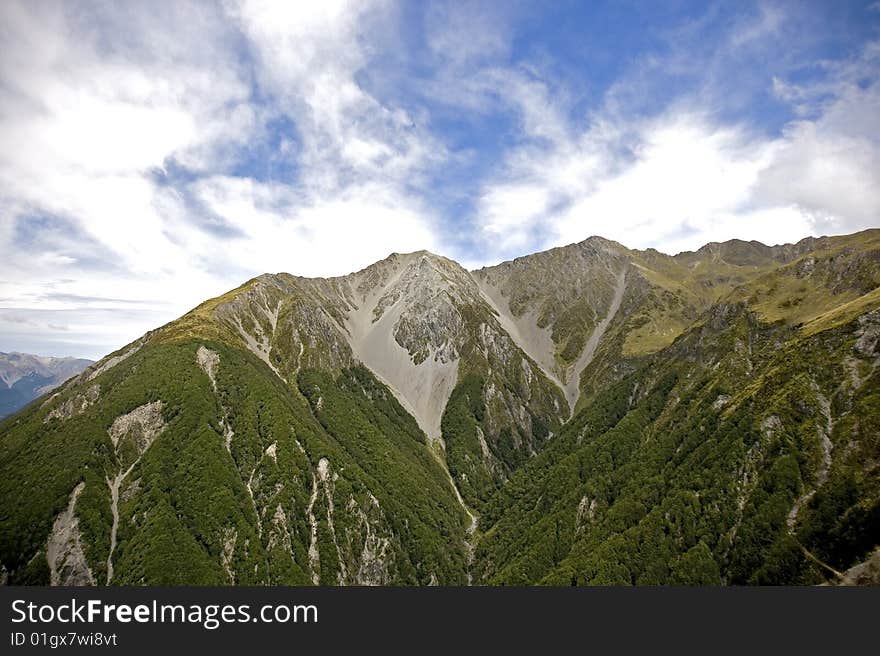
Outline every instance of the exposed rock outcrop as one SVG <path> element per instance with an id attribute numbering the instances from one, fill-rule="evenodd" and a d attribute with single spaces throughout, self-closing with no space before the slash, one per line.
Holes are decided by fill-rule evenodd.
<path id="1" fill-rule="evenodd" d="M 52 586 L 72 586 L 95 585 L 95 579 L 85 557 L 82 537 L 79 527 L 79 521 L 76 515 L 76 503 L 85 486 L 85 482 L 80 482 L 71 492 L 67 508 L 56 517 L 46 545 L 46 556 L 50 571 L 50 581 Z"/>

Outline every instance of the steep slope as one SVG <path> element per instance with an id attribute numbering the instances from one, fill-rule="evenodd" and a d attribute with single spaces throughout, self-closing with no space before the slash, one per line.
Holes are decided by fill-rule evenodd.
<path id="1" fill-rule="evenodd" d="M 464 325 L 459 308 L 472 302 L 467 293 L 469 286 L 466 274 L 453 264 L 426 254 L 415 253 L 392 258 L 350 277 L 348 281 L 352 308 L 345 316 L 345 327 L 350 337 L 350 343 L 356 356 L 395 391 L 430 439 L 441 439 L 440 423 L 443 410 L 457 382 L 459 351 L 458 336 Z"/>
<path id="2" fill-rule="evenodd" d="M 16 411 L 35 399 L 51 390 L 92 364 L 90 360 L 67 357 L 63 358 L 45 357 L 15 352 L 9 353 L 0 353 L 0 419 Z"/>
<path id="3" fill-rule="evenodd" d="M 549 448 L 519 471 L 488 505 L 483 518 L 484 537 L 477 552 L 478 580 L 495 583 L 813 583 L 840 578 L 837 574 L 867 558 L 880 539 L 880 480 L 878 476 L 878 336 L 880 332 L 880 230 L 850 236 L 812 239 L 778 248 L 743 242 L 715 244 L 671 258 L 655 252 L 628 253 L 643 291 L 630 297 L 628 315 L 639 319 L 618 324 L 604 345 L 612 366 L 586 373 L 603 381 L 592 397 Z M 631 348 L 636 334 L 655 347 L 662 326 L 672 324 L 675 341 L 660 350 Z M 678 288 L 665 310 L 653 301 Z M 682 309 L 699 314 L 691 320 Z"/>
<path id="4" fill-rule="evenodd" d="M 0 425 L 3 515 L 14 517 L 0 528 L 0 562 L 13 581 L 148 583 L 202 582 L 451 583 L 466 581 L 467 535 L 476 525 L 470 508 L 495 490 L 518 463 L 528 458 L 561 420 L 562 397 L 499 328 L 468 273 L 450 261 L 425 253 L 392 257 L 352 276 L 327 280 L 265 275 L 205 304 L 99 362 L 66 385 L 55 396 Z M 445 400 L 457 387 L 460 376 L 485 381 L 484 435 L 474 447 L 463 432 L 452 430 L 445 442 L 440 426 Z M 68 515 L 59 538 L 53 527 L 63 507 Z M 56 555 L 70 552 L 76 565 L 68 567 Z M 46 494 L 22 495 L 19 491 L 38 488 Z"/>
<path id="5" fill-rule="evenodd" d="M 634 370 L 644 358 L 666 347 L 695 324 L 713 304 L 726 300 L 744 302 L 766 321 L 784 320 L 792 324 L 803 323 L 871 291 L 877 286 L 880 230 L 868 230 L 854 235 L 805 239 L 795 244 L 772 246 L 736 240 L 708 244 L 697 251 L 670 256 L 652 249 L 637 251 L 595 236 L 577 244 L 538 253 L 472 272 L 506 330 L 574 402 L 573 411 L 587 404 L 601 387 Z M 614 298 L 621 275 L 624 279 L 622 299 Z"/>
<path id="6" fill-rule="evenodd" d="M 878 541 L 877 417 L 873 409 L 877 399 L 875 328 L 880 300 L 880 230 L 850 236 L 803 240 L 797 244 L 773 247 L 743 242 L 713 243 L 696 252 L 672 257 L 653 251 L 633 251 L 596 239 L 549 252 L 565 271 L 583 271 L 583 253 L 603 246 L 628 264 L 622 308 L 603 331 L 591 329 L 602 338 L 581 378 L 579 411 L 557 440 L 513 476 L 485 508 L 481 524 L 484 534 L 476 554 L 476 580 L 486 583 L 743 583 L 820 582 L 859 562 Z M 549 258 L 545 252 L 478 273 L 500 312 L 510 312 L 511 334 L 532 335 L 541 317 L 532 307 L 500 302 L 491 275 L 516 267 L 526 283 L 509 284 L 508 298 L 531 287 L 551 301 L 562 295 L 551 272 L 529 262 Z M 560 364 L 552 319 L 545 318 L 544 354 L 553 343 L 555 359 L 543 358 L 545 368 Z M 750 406 L 718 424 L 713 419 L 738 395 Z M 780 405 L 793 407 L 781 438 L 776 423 Z M 794 458 L 800 471 L 788 475 L 786 492 L 778 491 L 780 472 L 790 467 Z M 724 316 L 729 312 L 740 317 L 737 336 Z M 760 385 L 754 383 L 765 367 L 775 375 Z M 838 412 L 847 418 L 842 426 L 835 417 Z M 712 358 L 693 354 L 710 350 Z"/>
<path id="7" fill-rule="evenodd" d="M 464 533 L 467 521 L 439 465 L 426 448 L 422 432 L 385 387 L 363 368 L 351 367 L 336 374 L 310 369 L 301 372 L 291 390 L 258 356 L 224 342 L 194 337 L 172 339 L 158 330 L 133 351 L 106 360 L 43 405 L 35 405 L 0 424 L 3 514 L 0 536 L 1 563 L 13 582 L 49 582 L 65 567 L 50 557 L 60 549 L 46 549 L 60 540 L 76 545 L 75 572 L 62 580 L 74 583 L 154 584 L 199 583 L 464 583 Z M 63 508 L 78 521 L 60 537 L 53 526 Z"/>
<path id="8" fill-rule="evenodd" d="M 488 505 L 483 519 L 486 532 L 477 552 L 478 580 L 486 583 L 623 584 L 815 583 L 835 579 L 837 574 L 867 557 L 880 540 L 880 442 L 880 381 L 878 377 L 880 310 L 876 309 L 825 331 L 809 335 L 781 324 L 767 325 L 742 305 L 716 305 L 699 325 L 600 395 L 565 428 L 559 439 L 519 471 Z"/>
<path id="9" fill-rule="evenodd" d="M 326 279 L 264 274 L 113 353 L 0 425 L 0 578 L 14 582 L 90 584 L 264 583 L 331 584 L 581 583 L 822 582 L 867 560 L 878 543 L 878 341 L 880 330 L 880 230 L 771 247 L 748 241 L 716 244 L 676 256 L 636 251 L 599 237 L 469 273 L 453 261 L 427 252 L 396 254 L 350 275 Z"/>
<path id="10" fill-rule="evenodd" d="M 555 249 L 475 271 L 474 275 L 485 298 L 489 301 L 503 326 L 522 348 L 565 393 L 570 410 L 574 410 L 580 390 L 580 376 L 591 360 L 601 338 L 620 306 L 625 288 L 625 275 L 629 264 L 623 246 L 595 237 L 576 245 Z"/>
<path id="11" fill-rule="evenodd" d="M 765 272 L 735 290 L 730 299 L 744 301 L 767 322 L 782 321 L 790 325 L 803 324 L 875 290 L 880 284 L 880 230 L 872 230 L 850 236 L 804 240 L 790 249 L 783 251 L 787 256 L 781 266 Z"/>
<path id="12" fill-rule="evenodd" d="M 425 252 L 393 255 L 361 271 L 334 279 L 308 279 L 287 275 L 263 276 L 224 298 L 209 302 L 181 321 L 183 328 L 195 322 L 216 331 L 219 327 L 262 360 L 285 382 L 292 382 L 304 367 L 338 372 L 357 363 L 365 364 L 415 419 L 449 472 L 468 507 L 478 508 L 516 467 L 537 452 L 568 415 L 563 394 L 505 331 L 468 272 L 450 260 Z M 457 402 L 470 396 L 478 416 Z"/>
<path id="13" fill-rule="evenodd" d="M 464 582 L 467 517 L 417 425 L 383 384 L 355 361 L 325 311 L 307 293 L 289 300 L 288 289 L 271 277 L 262 277 L 196 310 L 102 360 L 49 398 L 0 424 L 1 499 L 0 553 L 3 569 L 16 582 L 56 580 L 56 572 L 72 570 L 66 582 L 159 583 L 395 583 Z M 77 521 L 60 536 L 53 526 L 62 508 Z M 51 556 L 75 552 L 77 567 L 67 568 Z M 292 325 L 297 331 L 281 349 L 283 331 Z M 281 331 L 270 339 L 269 328 L 278 325 Z M 61 540 L 68 547 L 48 549 Z"/>

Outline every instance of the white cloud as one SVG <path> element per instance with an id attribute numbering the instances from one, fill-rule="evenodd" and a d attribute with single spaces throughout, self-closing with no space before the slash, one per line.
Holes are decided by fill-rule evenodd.
<path id="1" fill-rule="evenodd" d="M 739 130 L 714 126 L 700 114 L 676 111 L 655 120 L 642 121 L 636 128 L 636 146 L 622 151 L 615 147 L 622 133 L 599 123 L 575 143 L 551 150 L 535 161 L 520 161 L 517 172 L 521 179 L 519 183 L 498 183 L 485 191 L 480 221 L 489 243 L 498 244 L 501 256 L 542 234 L 542 247 L 579 241 L 596 233 L 635 247 L 653 246 L 666 250 L 695 247 L 711 240 L 745 234 L 763 234 L 760 221 L 735 221 L 737 216 L 748 217 L 755 209 L 750 207 L 751 193 L 759 175 L 770 160 L 772 149 L 768 144 L 755 143 Z M 498 242 L 491 233 L 508 231 L 507 240 Z M 791 217 L 785 214 L 785 223 L 791 228 Z"/>
<path id="2" fill-rule="evenodd" d="M 499 7 L 489 3 L 465 2 L 459 0 L 454 2 L 435 2 L 431 3 L 425 17 L 428 46 L 436 56 L 457 68 L 473 65 L 474 61 L 485 61 L 504 57 L 509 53 L 511 46 L 511 38 L 508 14 L 498 11 Z M 508 4 L 505 9 L 510 9 Z"/>
<path id="3" fill-rule="evenodd" d="M 223 144 L 212 141 L 216 123 L 229 112 L 239 117 L 238 107 L 247 97 L 247 85 L 235 76 L 235 67 L 229 59 L 217 59 L 214 70 L 189 67 L 185 62 L 170 63 L 155 55 L 150 48 L 130 53 L 124 43 L 105 44 L 102 39 L 111 37 L 76 31 L 72 7 L 51 4 L 43 12 L 15 3 L 4 4 L 4 44 L 17 55 L 0 68 L 3 78 L 13 90 L 0 96 L 0 109 L 5 117 L 0 129 L 0 195 L 11 200 L 5 220 L 28 223 L 30 214 L 49 214 L 67 218 L 114 257 L 117 265 L 132 272 L 147 273 L 181 268 L 189 256 L 168 238 L 166 220 L 152 205 L 158 190 L 149 172 L 163 168 L 172 157 L 191 161 L 194 152 Z M 226 131 L 223 140 L 242 140 L 248 128 L 234 121 L 239 130 Z M 210 41 L 212 23 L 207 17 L 201 26 Z M 6 241 L 4 251 L 15 246 Z"/>
<path id="4" fill-rule="evenodd" d="M 101 10 L 59 3 L 6 2 L 0 10 L 0 39 L 5 44 L 0 66 L 0 297 L 0 312 L 34 320 L 40 329 L 31 335 L 0 322 L 0 340 L 11 341 L 5 348 L 21 348 L 41 340 L 56 351 L 67 345 L 89 355 L 117 346 L 266 270 L 302 274 L 341 273 L 397 250 L 437 247 L 432 229 L 407 189 L 418 183 L 425 170 L 445 156 L 444 151 L 402 108 L 383 105 L 358 85 L 357 74 L 369 59 L 371 35 L 365 24 L 383 5 L 357 2 L 288 3 L 247 1 L 222 6 L 183 2 L 103 6 Z M 236 158 L 255 143 L 271 138 L 269 122 L 286 116 L 295 129 L 271 156 L 286 159 L 298 177 L 269 183 L 227 175 Z M 93 307 L 90 296 L 139 300 L 137 308 Z M 172 177 L 183 166 L 194 179 Z M 159 182 L 169 172 L 170 183 Z"/>
<path id="5" fill-rule="evenodd" d="M 525 183 L 514 184 L 500 185 L 490 187 L 480 199 L 477 210 L 480 216 L 486 236 L 496 248 L 504 251 L 527 248 L 531 239 L 530 232 L 537 220 L 544 216 L 550 199 L 550 190 L 541 185 Z"/>
<path id="6" fill-rule="evenodd" d="M 490 262 L 540 248 L 580 241 L 595 233 L 636 248 L 654 247 L 671 253 L 697 248 L 707 242 L 738 238 L 775 243 L 791 242 L 810 234 L 845 233 L 877 225 L 880 209 L 880 85 L 876 72 L 877 46 L 870 43 L 856 60 L 829 66 L 832 73 L 817 86 L 804 88 L 776 79 L 775 92 L 797 105 L 802 118 L 787 125 L 779 136 L 771 137 L 719 121 L 700 97 L 677 101 L 651 119 L 621 111 L 614 101 L 592 116 L 579 136 L 575 125 L 553 131 L 556 136 L 548 141 L 540 130 L 527 131 L 532 139 L 507 154 L 498 174 L 483 187 L 475 219 Z M 747 41 L 772 32 L 778 22 L 771 15 Z M 559 124 L 564 113 L 547 104 L 547 120 Z M 515 94 L 511 102 L 518 106 L 521 102 Z"/>
<path id="7" fill-rule="evenodd" d="M 753 19 L 750 17 L 740 25 L 736 26 L 731 32 L 728 42 L 728 47 L 733 50 L 778 34 L 785 21 L 785 16 L 781 8 L 770 4 L 765 4 L 759 7 L 760 15 Z"/>
<path id="8" fill-rule="evenodd" d="M 516 60 L 510 17 L 490 5 L 434 4 L 425 12 L 429 79 L 415 81 L 433 111 L 492 130 L 496 119 L 514 127 L 485 135 L 504 150 L 497 163 L 474 165 L 474 178 L 453 189 L 433 186 L 435 173 L 475 163 L 467 148 L 451 153 L 426 108 L 378 97 L 366 72 L 382 54 L 398 13 L 390 0 L 302 2 L 174 2 L 85 5 L 18 2 L 0 4 L 0 241 L 0 350 L 44 343 L 56 353 L 99 355 L 266 270 L 329 276 L 368 264 L 390 253 L 474 241 L 490 260 L 601 234 L 631 245 L 678 250 L 733 237 L 787 242 L 808 232 L 853 230 L 876 223 L 879 207 L 877 43 L 849 62 L 823 62 L 823 81 L 800 86 L 778 75 L 773 91 L 797 110 L 799 119 L 773 138 L 717 117 L 718 94 L 700 91 L 645 118 L 644 106 L 655 97 L 640 86 L 665 66 L 691 76 L 704 65 L 682 47 L 671 60 L 637 63 L 595 103 L 593 113 L 573 119 L 575 90 L 541 61 Z M 734 57 L 757 52 L 790 27 L 773 6 L 737 24 L 709 60 L 707 78 L 722 80 Z M 471 236 L 456 216 L 457 235 L 442 226 L 428 200 L 446 194 L 475 203 Z"/>
<path id="9" fill-rule="evenodd" d="M 325 195 L 365 180 L 398 186 L 417 183 L 419 175 L 446 157 L 443 145 L 417 124 L 415 118 L 402 108 L 384 105 L 361 87 L 357 80 L 357 73 L 368 64 L 371 52 L 370 40 L 378 38 L 376 16 L 390 4 L 382 1 L 287 3 L 247 0 L 233 12 L 248 36 L 261 65 L 259 77 L 263 90 L 279 99 L 282 110 L 296 122 L 303 141 L 300 163 L 303 174 L 301 184 L 310 192 Z"/>
<path id="10" fill-rule="evenodd" d="M 747 203 L 750 191 L 768 155 L 766 148 L 756 148 L 735 131 L 712 128 L 696 115 L 676 115 L 646 124 L 642 129 L 642 140 L 635 154 L 635 161 L 618 175 L 603 180 L 584 196 L 576 200 L 558 217 L 555 227 L 560 242 L 578 241 L 590 234 L 604 234 L 627 244 L 669 249 L 671 239 L 684 230 L 690 232 L 689 241 L 697 246 L 708 241 L 706 234 L 720 218 L 742 209 Z"/>
<path id="11" fill-rule="evenodd" d="M 774 143 L 774 158 L 762 173 L 756 192 L 757 199 L 767 203 L 792 203 L 812 217 L 816 227 L 841 231 L 852 231 L 877 224 L 880 219 L 880 97 L 880 75 L 876 73 L 880 58 L 876 44 L 872 44 L 856 67 L 846 67 L 836 84 L 823 83 L 819 89 L 789 86 L 791 95 L 799 104 L 811 98 L 813 106 L 819 105 L 818 116 L 814 119 L 796 121 L 787 127 L 783 136 Z"/>
<path id="12" fill-rule="evenodd" d="M 200 181 L 193 191 L 210 210 L 244 233 L 247 237 L 226 239 L 223 244 L 224 257 L 252 270 L 290 271 L 299 275 L 322 276 L 341 275 L 375 262 L 393 251 L 402 252 L 438 248 L 437 240 L 422 219 L 423 213 L 408 200 L 383 187 L 368 185 L 348 189 L 340 196 L 306 205 L 299 204 L 295 191 L 280 185 L 263 184 L 249 179 L 219 177 Z"/>

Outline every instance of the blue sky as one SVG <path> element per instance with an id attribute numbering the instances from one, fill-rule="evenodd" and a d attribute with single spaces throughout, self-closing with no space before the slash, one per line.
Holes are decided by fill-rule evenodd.
<path id="1" fill-rule="evenodd" d="M 395 2 L 391 1 L 231 2 L 5 2 L 0 5 L 0 322 L 0 350 L 98 357 L 265 270 L 310 275 L 340 275 L 398 251 L 429 249 L 475 267 L 599 234 L 636 248 L 653 247 L 671 253 L 734 237 L 778 243 L 878 226 L 880 204 L 880 2 Z"/>

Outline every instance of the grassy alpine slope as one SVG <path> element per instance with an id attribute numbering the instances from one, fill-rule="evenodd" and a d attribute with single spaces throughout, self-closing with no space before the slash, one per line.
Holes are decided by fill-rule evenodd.
<path id="1" fill-rule="evenodd" d="M 305 279 L 285 274 L 260 276 L 109 356 L 60 388 L 0 423 L 0 576 L 10 583 L 63 584 L 465 584 L 720 584 L 837 582 L 880 545 L 880 425 L 877 366 L 880 361 L 880 230 L 777 247 L 735 240 L 672 257 L 595 238 L 471 273 L 431 253 L 396 255 L 352 275 L 329 279 Z"/>

